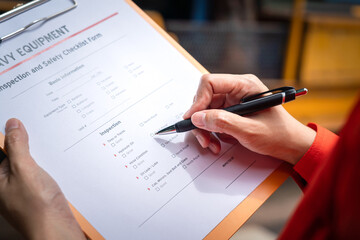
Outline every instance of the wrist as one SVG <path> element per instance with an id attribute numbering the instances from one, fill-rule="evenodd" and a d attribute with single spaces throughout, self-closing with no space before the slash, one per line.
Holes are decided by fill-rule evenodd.
<path id="1" fill-rule="evenodd" d="M 60 204 L 61 208 L 58 207 L 59 205 L 55 208 L 51 206 L 47 206 L 39 210 L 25 230 L 24 234 L 27 239 L 35 240 L 50 239 L 54 240 L 61 239 L 86 239 L 85 236 L 65 200 L 65 203 Z"/>
<path id="2" fill-rule="evenodd" d="M 69 239 L 86 239 L 80 227 L 74 218 L 62 218 L 51 216 L 45 218 L 39 219 L 37 223 L 32 225 L 28 232 L 29 233 L 24 235 L 27 239 L 36 240 L 43 240 L 50 239 L 54 240 Z"/>
<path id="3" fill-rule="evenodd" d="M 288 143 L 286 145 L 287 147 L 285 153 L 287 154 L 282 159 L 286 161 L 293 165 L 295 165 L 305 154 L 309 149 L 313 143 L 315 139 L 316 135 L 316 131 L 306 126 L 299 122 L 295 119 L 293 119 L 290 130 L 291 129 L 292 129 L 289 133 Z"/>

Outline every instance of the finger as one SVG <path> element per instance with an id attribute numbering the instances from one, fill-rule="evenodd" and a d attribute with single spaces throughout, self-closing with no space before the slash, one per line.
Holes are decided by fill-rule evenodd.
<path id="1" fill-rule="evenodd" d="M 224 108 L 223 107 L 225 103 L 226 97 L 226 95 L 224 94 L 215 94 L 214 93 L 213 98 L 211 102 L 209 107 L 212 109 Z"/>
<path id="2" fill-rule="evenodd" d="M 211 104 L 214 94 L 226 94 L 227 105 L 234 105 L 239 103 L 239 100 L 246 96 L 268 90 L 266 86 L 255 76 L 250 74 L 242 75 L 218 74 L 206 74 L 202 76 L 197 92 L 196 96 L 195 101 L 187 112 L 184 116 L 184 118 L 189 118 L 194 113 L 205 109 Z"/>
<path id="3" fill-rule="evenodd" d="M 235 144 L 237 141 L 234 137 L 228 134 L 222 133 L 216 133 L 217 136 L 221 141 L 232 144 Z"/>
<path id="4" fill-rule="evenodd" d="M 218 154 L 220 152 L 221 148 L 221 144 L 218 138 L 216 138 L 214 134 L 211 133 L 210 136 L 210 142 L 208 147 L 214 154 Z"/>
<path id="5" fill-rule="evenodd" d="M 219 139 L 218 139 L 211 133 L 207 131 L 200 129 L 195 129 L 193 130 L 192 131 L 193 135 L 194 135 L 200 144 L 203 148 L 209 148 L 213 153 L 217 154 L 219 153 L 221 149 L 221 145 Z"/>
<path id="6" fill-rule="evenodd" d="M 10 162 L 10 167 L 17 166 L 21 164 L 26 164 L 33 161 L 30 155 L 29 150 L 28 139 L 28 135 L 23 124 L 19 120 L 15 119 L 10 119 L 6 124 L 6 130 L 5 128 L 6 133 L 5 138 L 5 146 Z"/>
<path id="7" fill-rule="evenodd" d="M 206 85 L 207 86 L 211 85 L 211 89 L 213 90 L 213 94 L 225 94 L 226 96 L 227 104 L 230 105 L 238 104 L 241 99 L 245 97 L 250 95 L 268 90 L 268 89 L 255 75 L 249 74 L 238 75 L 224 74 L 209 74 L 204 76 L 201 80 L 197 95 L 197 99 L 200 100 L 202 97 L 200 93 L 201 89 L 206 89 Z"/>
<path id="8" fill-rule="evenodd" d="M 201 78 L 194 101 L 194 102 L 188 111 L 184 114 L 184 118 L 190 118 L 193 113 L 202 110 L 206 109 L 210 104 L 213 98 L 213 95 L 217 93 L 226 93 L 229 92 L 224 90 L 226 89 L 231 89 L 234 87 L 234 83 L 235 82 L 231 81 L 224 80 L 224 82 L 220 81 L 221 77 L 225 78 L 223 79 L 228 79 L 227 77 L 228 75 L 206 74 L 201 77 Z M 224 86 L 223 85 L 227 85 L 227 88 Z"/>
<path id="9" fill-rule="evenodd" d="M 210 136 L 210 132 L 200 129 L 196 129 L 192 130 L 193 135 L 195 136 L 197 140 L 203 148 L 207 148 L 209 145 L 211 137 Z"/>
<path id="10" fill-rule="evenodd" d="M 245 126 L 249 125 L 251 120 L 223 110 L 206 110 L 197 112 L 192 115 L 191 120 L 194 125 L 201 129 L 206 130 L 210 132 L 223 133 L 230 135 L 236 138 L 244 132 Z"/>

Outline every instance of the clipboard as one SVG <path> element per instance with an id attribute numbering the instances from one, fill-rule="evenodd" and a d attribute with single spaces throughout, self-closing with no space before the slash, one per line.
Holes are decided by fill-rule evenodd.
<path id="1" fill-rule="evenodd" d="M 291 168 L 288 164 L 282 163 L 278 169 L 276 170 L 269 176 L 245 199 L 212 230 L 204 239 L 208 240 L 217 239 L 229 239 L 251 216 L 282 183 L 288 178 Z M 132 8 L 163 37 L 193 65 L 202 73 L 208 73 L 208 71 L 199 63 L 185 50 L 169 35 L 160 27 L 134 3 L 130 0 L 125 0 L 126 3 Z M 43 23 L 58 16 L 66 13 L 76 8 L 78 3 L 74 0 L 70 0 L 73 4 L 72 6 L 48 17 L 37 19 L 28 24 L 22 28 L 17 30 L 4 36 L 0 36 L 0 43 L 8 40 L 20 34 L 38 23 Z M 91 240 L 105 239 L 69 202 L 70 208 L 85 234 Z M 45 3 L 50 0 L 36 0 L 0 16 L 0 23 L 18 15 L 25 11 L 29 11 L 34 8 Z M 0 146 L 3 146 L 4 137 L 0 132 Z"/>

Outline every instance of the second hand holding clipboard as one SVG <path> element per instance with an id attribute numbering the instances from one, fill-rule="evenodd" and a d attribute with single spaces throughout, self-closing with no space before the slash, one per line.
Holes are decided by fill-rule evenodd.
<path id="1" fill-rule="evenodd" d="M 239 115 L 245 115 L 250 114 L 256 112 L 288 102 L 294 100 L 298 96 L 304 95 L 309 91 L 305 88 L 297 90 L 292 87 L 281 87 L 244 98 L 240 104 L 235 105 L 222 109 Z M 155 133 L 159 135 L 164 135 L 173 133 L 177 133 L 189 131 L 195 129 L 196 127 L 191 121 L 191 119 L 187 119 L 180 121 L 173 125 L 165 128 Z M 262 96 L 268 93 L 273 93 L 270 95 Z"/>

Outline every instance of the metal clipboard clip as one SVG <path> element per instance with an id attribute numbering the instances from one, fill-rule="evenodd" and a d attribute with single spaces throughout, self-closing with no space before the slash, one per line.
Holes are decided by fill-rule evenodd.
<path id="1" fill-rule="evenodd" d="M 58 16 L 63 14 L 72 10 L 78 6 L 76 0 L 70 0 L 73 4 L 72 6 L 68 8 L 49 16 L 38 19 L 37 19 L 33 21 L 21 28 L 6 35 L 2 37 L 0 37 L 0 44 L 5 41 L 14 37 L 24 32 L 31 27 L 37 24 L 43 23 Z M 6 21 L 15 16 L 27 11 L 44 3 L 50 1 L 48 0 L 35 0 L 33 1 L 28 3 L 9 11 L 1 15 L 0 16 L 0 23 Z"/>

